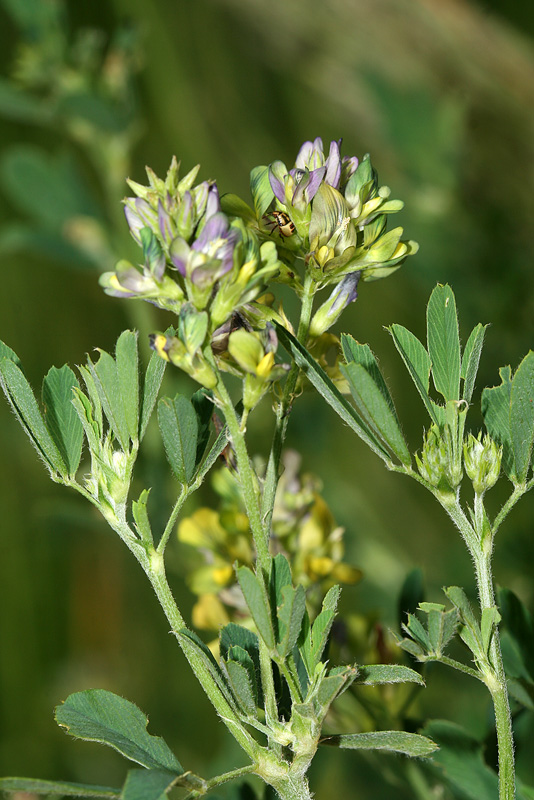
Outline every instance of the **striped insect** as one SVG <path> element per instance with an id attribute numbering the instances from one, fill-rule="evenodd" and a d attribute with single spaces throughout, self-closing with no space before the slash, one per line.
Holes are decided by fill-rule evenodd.
<path id="1" fill-rule="evenodd" d="M 267 220 L 267 224 L 272 226 L 271 229 L 271 234 L 277 227 L 280 237 L 289 237 L 295 233 L 295 226 L 288 214 L 285 212 L 275 210 L 263 218 Z"/>

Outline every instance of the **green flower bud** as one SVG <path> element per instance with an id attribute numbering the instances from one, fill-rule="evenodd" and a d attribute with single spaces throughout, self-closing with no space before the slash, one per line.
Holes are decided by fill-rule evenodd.
<path id="1" fill-rule="evenodd" d="M 150 346 L 163 358 L 183 370 L 204 387 L 211 389 L 217 384 L 217 378 L 214 371 L 202 351 L 202 346 L 205 342 L 208 328 L 208 317 L 206 312 L 197 312 L 190 304 L 186 304 L 180 309 L 179 323 L 177 335 L 171 336 L 164 334 L 152 334 L 150 338 Z"/>
<path id="2" fill-rule="evenodd" d="M 285 371 L 283 366 L 275 364 L 275 353 L 278 342 L 273 326 L 268 324 L 263 332 L 254 332 L 241 328 L 231 333 L 228 339 L 228 352 L 245 375 L 243 383 L 243 403 L 246 410 L 250 410 L 255 407 L 268 389 L 273 381 L 279 379 Z"/>
<path id="3" fill-rule="evenodd" d="M 476 494 L 482 494 L 494 486 L 499 476 L 502 456 L 502 449 L 486 434 L 483 439 L 481 431 L 476 438 L 470 433 L 463 446 L 465 471 L 472 482 Z"/>
<path id="4" fill-rule="evenodd" d="M 437 426 L 433 425 L 429 430 L 424 441 L 421 457 L 416 454 L 416 462 L 421 476 L 436 489 L 443 492 L 455 491 L 461 482 L 462 474 L 458 474 L 458 470 L 454 469 L 450 439 L 448 428 L 442 433 Z"/>

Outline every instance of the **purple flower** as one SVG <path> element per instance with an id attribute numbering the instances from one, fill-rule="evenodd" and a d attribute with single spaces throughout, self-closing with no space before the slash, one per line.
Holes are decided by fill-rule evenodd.
<path id="1" fill-rule="evenodd" d="M 339 318 L 341 314 L 348 305 L 356 300 L 358 295 L 357 290 L 358 283 L 361 275 L 361 271 L 356 271 L 346 275 L 337 286 L 335 286 L 328 299 L 318 308 L 313 317 L 310 326 L 309 332 L 311 337 L 317 337 L 321 335 L 333 325 Z"/>

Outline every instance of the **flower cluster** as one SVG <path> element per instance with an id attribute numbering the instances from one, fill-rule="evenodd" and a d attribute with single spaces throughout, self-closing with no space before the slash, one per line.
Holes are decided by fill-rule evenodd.
<path id="1" fill-rule="evenodd" d="M 235 579 L 235 564 L 252 566 L 254 556 L 253 543 L 237 480 L 229 469 L 224 468 L 214 473 L 213 487 L 221 499 L 218 511 L 202 507 L 180 522 L 177 535 L 181 542 L 195 549 L 197 562 L 195 568 L 188 572 L 189 587 L 198 598 L 193 610 L 193 622 L 196 627 L 215 631 L 233 618 L 243 624 L 246 607 L 239 587 Z M 327 589 L 336 582 L 349 584 L 358 581 L 361 575 L 360 571 L 344 561 L 343 529 L 337 526 L 330 510 L 321 495 L 319 482 L 314 476 L 299 474 L 300 456 L 291 450 L 284 454 L 285 470 L 278 487 L 272 520 L 271 549 L 272 553 L 283 552 L 290 561 L 295 582 L 304 586 L 312 615 L 317 613 Z"/>
<path id="2" fill-rule="evenodd" d="M 232 358 L 221 351 L 220 344 L 238 317 L 251 327 L 246 321 L 249 316 L 261 333 L 273 312 L 256 301 L 280 267 L 274 242 L 263 242 L 238 218 L 231 220 L 222 211 L 216 184 L 207 180 L 194 186 L 199 167 L 195 167 L 180 181 L 178 162 L 174 158 L 164 181 L 147 168 L 148 187 L 128 181 L 136 196 L 125 199 L 125 214 L 132 236 L 143 252 L 143 264 L 136 265 L 123 260 L 118 263 L 114 272 L 105 273 L 100 280 L 107 294 L 119 297 L 143 299 L 178 315 L 178 326 L 173 334 L 153 334 L 151 341 L 153 348 L 164 358 L 184 370 L 203 386 L 213 388 L 217 381 L 212 359 L 206 356 L 206 348 L 212 347 L 215 358 L 228 362 Z M 248 407 L 252 407 L 281 372 L 274 369 L 274 354 L 277 342 L 276 337 L 268 336 L 270 344 L 265 361 L 258 360 L 253 371 L 256 381 L 249 379 L 246 388 Z M 238 364 L 235 371 L 243 375 L 251 373 L 249 357 L 239 358 L 244 344 L 226 336 L 227 344 L 233 348 L 230 354 Z M 260 334 L 254 334 L 257 338 L 256 350 L 262 346 Z"/>
<path id="3" fill-rule="evenodd" d="M 272 308 L 273 297 L 264 292 L 273 281 L 289 284 L 300 296 L 306 290 L 308 298 L 327 285 L 332 287 L 330 296 L 312 313 L 306 336 L 312 350 L 357 295 L 359 281 L 384 277 L 399 267 L 403 260 L 418 249 L 415 243 L 402 240 L 402 227 L 386 231 L 387 215 L 402 209 L 402 202 L 389 199 L 390 189 L 380 186 L 369 158 L 340 157 L 340 141 L 332 141 L 326 156 L 321 138 L 303 144 L 291 170 L 280 160 L 251 171 L 252 208 L 234 194 L 220 198 L 215 181 L 196 182 L 199 166 L 179 178 L 179 164 L 174 158 L 164 180 L 147 167 L 148 186 L 128 181 L 134 195 L 125 199 L 125 215 L 133 238 L 143 252 L 140 265 L 123 260 L 100 278 L 106 293 L 117 297 L 143 299 L 178 316 L 178 325 L 172 334 L 153 334 L 152 345 L 159 354 L 209 389 L 216 387 L 218 368 L 229 371 L 242 377 L 245 412 L 252 409 L 273 383 L 282 377 L 286 369 L 275 361 L 277 338 L 268 321 L 288 322 L 282 309 Z"/>
<path id="4" fill-rule="evenodd" d="M 199 167 L 195 168 L 179 181 L 179 164 L 174 158 L 164 181 L 147 168 L 149 187 L 128 181 L 136 196 L 125 200 L 125 213 L 132 236 L 143 251 L 143 264 L 138 266 L 125 261 L 119 262 L 115 271 L 106 273 L 100 279 L 107 294 L 129 298 L 137 297 L 178 313 L 185 302 L 197 311 L 209 310 L 209 326 L 211 332 L 224 323 L 235 310 L 253 301 L 263 290 L 267 282 L 276 274 L 278 267 L 276 249 L 272 243 L 259 244 L 256 236 L 246 229 L 241 220 L 230 221 L 222 211 L 217 187 L 214 182 L 206 181 L 194 186 Z"/>
<path id="5" fill-rule="evenodd" d="M 329 285 L 335 285 L 331 295 L 316 312 L 311 324 L 310 336 L 319 336 L 336 322 L 343 310 L 356 299 L 358 279 L 371 280 L 386 277 L 398 268 L 407 256 L 417 252 L 417 243 L 401 239 L 404 230 L 400 227 L 387 231 L 387 215 L 402 210 L 403 202 L 390 199 L 390 188 L 379 185 L 377 175 L 367 154 L 360 163 L 356 157 L 340 157 L 341 140 L 331 142 L 328 155 L 324 152 L 322 139 L 303 143 L 291 170 L 280 160 L 253 169 L 251 173 L 251 189 L 254 211 L 233 194 L 223 198 L 223 205 L 228 212 L 241 216 L 248 225 L 257 229 L 263 237 L 276 240 L 281 259 L 285 266 L 280 269 L 277 279 L 291 284 L 299 295 L 302 291 L 302 281 L 294 265 L 299 258 L 316 283 L 316 290 Z"/>

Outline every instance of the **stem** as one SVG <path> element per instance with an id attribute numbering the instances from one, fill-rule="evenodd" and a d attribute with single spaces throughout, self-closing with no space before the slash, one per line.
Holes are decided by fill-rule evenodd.
<path id="1" fill-rule="evenodd" d="M 265 477 L 262 505 L 262 516 L 265 522 L 266 530 L 270 529 L 276 491 L 279 475 L 279 468 L 283 444 L 285 440 L 293 396 L 299 373 L 299 367 L 293 363 L 285 383 L 282 398 L 277 407 L 275 429 Z M 297 333 L 299 343 L 304 344 L 308 334 L 313 306 L 313 300 L 315 292 L 315 285 L 310 275 L 306 273 L 304 281 L 300 318 Z"/>
<path id="2" fill-rule="evenodd" d="M 457 495 L 454 501 L 433 490 L 435 496 L 459 530 L 474 561 L 480 608 L 481 612 L 495 606 L 491 559 L 495 532 L 511 509 L 522 495 L 534 485 L 534 479 L 522 487 L 516 486 L 511 496 L 496 518 L 491 528 L 485 512 L 482 495 L 475 495 L 474 528 L 469 521 L 460 505 Z M 494 707 L 498 749 L 499 779 L 499 800 L 515 800 L 515 775 L 513 734 L 506 679 L 503 664 L 498 630 L 497 626 L 492 636 L 489 649 L 489 662 L 487 671 L 480 669 L 480 675 L 490 691 Z M 458 669 L 461 666 L 455 663 L 450 665 Z"/>
<path id="3" fill-rule="evenodd" d="M 248 774 L 254 771 L 254 765 L 247 765 L 247 766 L 238 768 L 213 778 L 207 781 L 207 790 L 210 790 L 225 783 Z M 198 795 L 190 795 L 194 797 Z"/>
<path id="4" fill-rule="evenodd" d="M 163 553 L 165 549 L 175 523 L 182 507 L 184 503 L 189 496 L 197 487 L 193 487 L 184 485 L 174 505 L 163 533 L 157 546 L 157 553 Z"/>
<path id="5" fill-rule="evenodd" d="M 267 725 L 271 730 L 275 730 L 279 724 L 278 709 L 277 705 L 272 666 L 272 661 L 266 644 L 263 639 L 259 636 L 259 650 L 261 681 L 264 699 L 265 721 Z M 281 757 L 282 753 L 282 746 L 271 737 L 269 740 L 269 749 Z"/>
<path id="6" fill-rule="evenodd" d="M 490 643 L 489 652 L 490 672 L 483 676 L 493 699 L 498 749 L 499 777 L 499 800 L 515 800 L 514 742 L 506 679 L 503 664 L 498 630 L 496 626 Z M 492 555 L 494 530 L 490 535 L 481 528 L 477 530 L 479 542 L 477 547 L 473 548 L 472 553 L 475 563 L 477 585 L 481 612 L 495 606 L 491 559 Z M 480 512 L 481 525 L 484 525 L 484 510 L 482 505 Z M 476 509 L 475 517 L 478 524 L 478 514 Z"/>
<path id="7" fill-rule="evenodd" d="M 271 558 L 268 547 L 268 529 L 263 527 L 260 511 L 259 495 L 255 473 L 251 465 L 244 434 L 234 408 L 233 404 L 222 379 L 220 375 L 216 389 L 221 407 L 223 411 L 236 455 L 240 484 L 245 505 L 256 549 L 257 559 L 264 577 L 269 577 Z"/>
<path id="8" fill-rule="evenodd" d="M 506 517 L 521 497 L 534 486 L 534 478 L 525 485 L 515 485 L 512 493 L 495 519 L 493 525 L 493 534 L 495 534 Z"/>
<path id="9" fill-rule="evenodd" d="M 464 673 L 485 683 L 484 679 L 480 672 L 452 658 L 443 655 L 435 659 L 427 659 L 428 662 L 434 661 L 437 663 L 441 663 Z"/>

